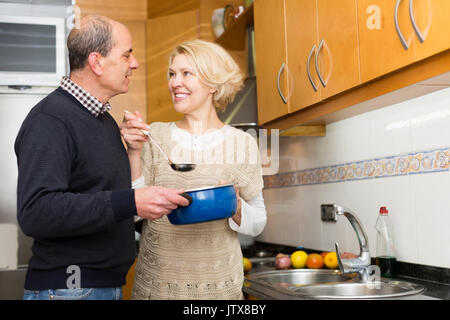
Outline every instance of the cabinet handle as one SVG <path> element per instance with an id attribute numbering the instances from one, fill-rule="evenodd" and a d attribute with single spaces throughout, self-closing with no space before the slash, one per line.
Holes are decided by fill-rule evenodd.
<path id="1" fill-rule="evenodd" d="M 315 57 L 315 63 L 316 71 L 319 77 L 320 82 L 322 83 L 323 87 L 326 87 L 326 84 L 321 75 L 319 70 L 318 63 L 318 56 L 322 47 L 324 43 L 324 40 L 322 39 L 317 50 Z"/>
<path id="2" fill-rule="evenodd" d="M 425 39 L 418 27 L 415 21 L 413 9 L 413 0 L 410 0 L 409 5 L 409 11 L 410 17 L 414 30 L 418 37 L 421 43 L 422 43 L 426 40 Z"/>
<path id="3" fill-rule="evenodd" d="M 398 10 L 400 3 L 403 0 L 397 0 L 395 8 L 394 18 L 396 30 L 402 44 L 402 45 L 406 51 L 409 47 L 400 30 L 398 22 Z"/>
<path id="4" fill-rule="evenodd" d="M 280 69 L 278 73 L 277 82 L 277 86 L 279 94 L 281 98 L 285 105 L 287 102 L 287 101 L 282 92 L 280 86 L 280 79 L 281 73 L 285 66 L 285 65 L 284 61 L 283 64 L 282 64 Z"/>
<path id="5" fill-rule="evenodd" d="M 316 93 L 318 89 L 312 78 L 310 74 L 310 60 L 312 55 L 316 48 L 316 45 L 314 44 L 309 54 L 307 62 L 307 73 L 309 80 L 310 81 L 312 86 L 315 92 L 316 90 Z"/>

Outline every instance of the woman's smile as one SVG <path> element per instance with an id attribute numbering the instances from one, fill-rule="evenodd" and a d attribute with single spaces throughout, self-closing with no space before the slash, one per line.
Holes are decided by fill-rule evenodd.
<path id="1" fill-rule="evenodd" d="M 188 97 L 189 97 L 190 93 L 181 92 L 179 93 L 175 93 L 175 102 L 179 102 L 182 101 Z"/>

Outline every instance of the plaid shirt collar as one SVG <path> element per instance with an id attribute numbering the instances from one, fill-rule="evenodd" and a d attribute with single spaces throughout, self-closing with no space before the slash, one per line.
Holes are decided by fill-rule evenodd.
<path id="1" fill-rule="evenodd" d="M 79 86 L 68 77 L 64 75 L 60 84 L 61 88 L 67 91 L 79 101 L 94 117 L 98 117 L 98 115 L 103 113 L 111 109 L 109 102 L 103 104 L 96 98 Z"/>

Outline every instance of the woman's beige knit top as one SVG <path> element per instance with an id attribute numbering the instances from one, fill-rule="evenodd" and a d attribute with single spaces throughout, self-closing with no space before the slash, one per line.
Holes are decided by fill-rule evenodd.
<path id="1" fill-rule="evenodd" d="M 159 219 L 144 221 L 139 253 L 135 271 L 135 281 L 133 289 L 133 299 L 242 299 L 243 270 L 242 255 L 237 233 L 230 228 L 228 219 L 224 219 L 201 223 L 184 225 L 172 225 L 166 215 Z M 151 142 L 145 143 L 142 155 L 142 168 L 146 185 L 162 186 L 170 188 L 191 189 L 217 185 L 220 180 L 237 185 L 241 197 L 245 200 L 253 199 L 263 188 L 262 172 L 258 148 L 255 140 L 250 134 L 228 126 L 203 136 L 194 136 L 176 127 L 174 123 L 153 123 L 150 129 L 151 133 L 175 163 L 197 163 L 196 169 L 189 172 L 177 172 L 172 170 L 165 159 Z M 203 145 L 198 145 L 197 140 L 201 140 Z"/>

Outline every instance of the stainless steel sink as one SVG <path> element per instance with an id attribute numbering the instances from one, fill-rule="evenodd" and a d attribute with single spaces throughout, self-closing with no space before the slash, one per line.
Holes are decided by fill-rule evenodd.
<path id="1" fill-rule="evenodd" d="M 296 288 L 294 290 L 297 294 L 314 299 L 369 299 L 392 298 L 410 295 L 420 294 L 424 289 L 422 286 L 407 282 L 401 281 L 392 281 L 388 282 L 362 283 L 352 282 L 332 284 L 313 285 Z"/>
<path id="2" fill-rule="evenodd" d="M 352 276 L 341 274 L 338 270 L 316 269 L 293 269 L 289 270 L 276 270 L 259 272 L 247 275 L 247 279 L 251 282 L 254 281 L 260 283 L 264 283 L 268 285 L 285 288 L 293 291 L 297 288 L 304 285 L 337 283 L 351 280 Z"/>
<path id="3" fill-rule="evenodd" d="M 244 285 L 244 291 L 254 296 L 259 296 L 264 299 L 383 299 L 400 298 L 406 296 L 417 295 L 424 291 L 424 287 L 413 283 L 402 281 L 391 281 L 382 277 L 382 281 L 371 283 L 362 282 L 358 279 L 357 274 L 342 274 L 339 270 L 319 269 L 292 269 L 288 270 L 272 270 L 247 273 Z"/>

